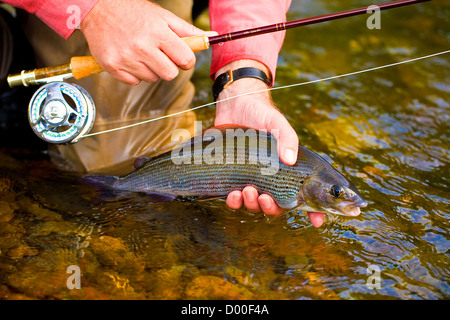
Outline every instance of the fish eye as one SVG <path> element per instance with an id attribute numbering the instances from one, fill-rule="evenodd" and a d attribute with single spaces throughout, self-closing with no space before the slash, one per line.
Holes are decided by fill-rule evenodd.
<path id="1" fill-rule="evenodd" d="M 330 189 L 330 193 L 333 197 L 337 198 L 342 196 L 344 193 L 344 191 L 342 187 L 338 185 L 332 185 Z"/>

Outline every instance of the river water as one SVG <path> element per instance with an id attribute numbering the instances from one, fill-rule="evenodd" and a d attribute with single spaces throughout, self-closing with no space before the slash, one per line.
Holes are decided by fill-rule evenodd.
<path id="1" fill-rule="evenodd" d="M 318 153 L 352 181 L 370 205 L 356 218 L 326 215 L 323 226 L 317 229 L 311 225 L 305 213 L 296 210 L 274 219 L 242 210 L 230 211 L 223 201 L 150 203 L 145 196 L 99 198 L 73 174 L 59 172 L 44 156 L 8 145 L 0 149 L 0 298 L 7 299 L 392 299 L 448 299 L 450 295 L 450 230 L 449 153 L 450 87 L 449 54 L 342 78 L 273 91 L 273 99 L 298 133 L 301 144 Z M 280 56 L 275 87 L 320 79 L 419 57 L 450 49 L 449 2 L 433 1 L 417 5 L 381 12 L 381 29 L 367 29 L 366 16 L 354 17 L 288 31 Z M 294 1 L 287 18 L 295 19 L 369 5 L 367 1 Z M 197 90 L 193 106 L 211 102 L 209 71 L 210 52 L 198 53 L 197 70 L 193 80 Z M 81 271 L 81 289 L 67 289 L 68 266 L 77 266 Z M 214 107 L 197 110 L 198 118 L 211 126 L 214 116 Z M 202 28 L 208 25 L 203 15 L 197 22 Z"/>

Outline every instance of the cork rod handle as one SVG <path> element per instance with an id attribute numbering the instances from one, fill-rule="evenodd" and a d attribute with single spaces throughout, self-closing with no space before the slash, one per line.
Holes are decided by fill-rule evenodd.
<path id="1" fill-rule="evenodd" d="M 194 52 L 196 52 L 208 49 L 210 45 L 209 43 L 209 39 L 206 35 L 203 35 L 199 36 L 195 36 L 182 38 L 185 42 L 191 49 Z"/>
<path id="2" fill-rule="evenodd" d="M 82 57 L 73 57 L 71 60 L 71 67 L 72 73 L 75 79 L 81 79 L 88 76 L 98 73 L 102 72 L 103 70 L 100 66 L 95 60 L 92 56 L 86 56 Z M 200 36 L 186 37 L 181 39 L 186 42 L 193 52 L 196 52 L 208 49 L 209 45 L 208 36 Z"/>
<path id="3" fill-rule="evenodd" d="M 103 70 L 101 67 L 92 56 L 79 56 L 77 57 L 72 57 L 70 62 L 71 70 L 74 78 L 78 80 L 94 74 L 102 72 Z"/>

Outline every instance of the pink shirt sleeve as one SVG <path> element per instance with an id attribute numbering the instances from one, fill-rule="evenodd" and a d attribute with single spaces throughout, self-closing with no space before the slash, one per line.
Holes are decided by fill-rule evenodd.
<path id="1" fill-rule="evenodd" d="M 97 2 L 99 0 L 1 0 L 16 7 L 24 9 L 30 13 L 34 14 L 61 36 L 66 39 L 72 34 L 79 24 L 89 12 Z"/>
<path id="2" fill-rule="evenodd" d="M 237 0 L 210 0 L 209 10 L 212 30 L 216 31 L 220 34 L 282 22 L 286 22 L 286 15 L 292 0 L 249 0 L 245 1 Z M 223 43 L 212 46 L 213 52 L 211 66 L 211 77 L 219 69 L 225 65 L 235 60 L 246 59 L 256 60 L 266 65 L 272 73 L 272 85 L 274 80 L 278 56 L 280 50 L 284 39 L 285 32 L 281 31 L 262 35 L 255 36 Z"/>

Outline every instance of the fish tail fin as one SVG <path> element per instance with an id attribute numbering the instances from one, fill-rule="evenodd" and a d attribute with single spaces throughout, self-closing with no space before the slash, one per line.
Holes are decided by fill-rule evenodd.
<path id="1" fill-rule="evenodd" d="M 119 177 L 115 176 L 97 175 L 87 175 L 82 177 L 82 181 L 86 184 L 92 187 L 97 190 L 97 195 L 100 201 L 108 201 L 126 197 L 135 197 L 139 192 L 135 191 L 119 190 L 115 184 L 119 181 Z M 153 203 L 170 201 L 174 200 L 177 196 L 173 195 L 157 193 L 153 192 L 143 192 L 146 196 L 146 202 Z"/>

